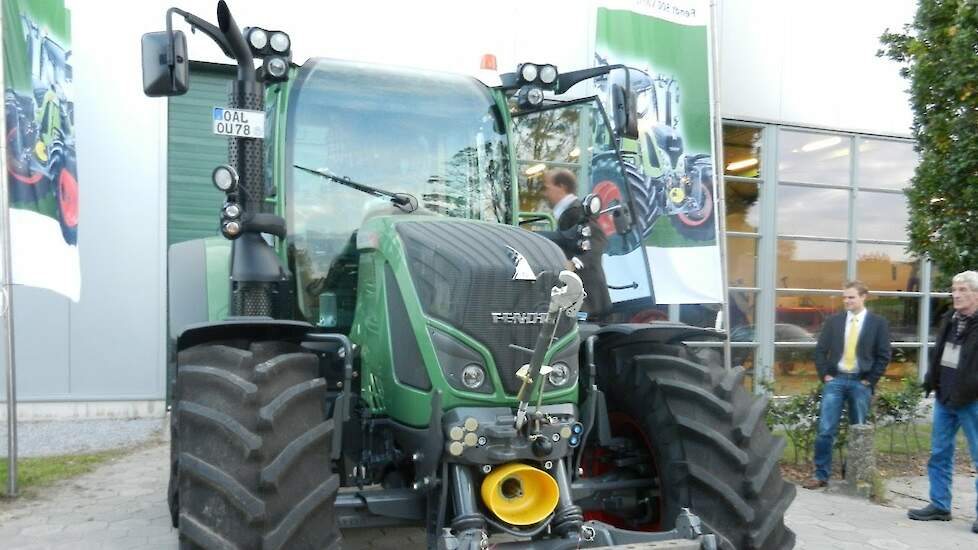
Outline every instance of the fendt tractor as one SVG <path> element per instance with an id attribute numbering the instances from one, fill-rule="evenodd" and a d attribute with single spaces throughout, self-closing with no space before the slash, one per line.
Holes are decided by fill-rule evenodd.
<path id="1" fill-rule="evenodd" d="M 227 196 L 217 215 L 222 236 L 174 245 L 169 258 L 170 317 L 183 326 L 173 343 L 170 506 L 182 549 L 336 549 L 348 530 L 394 526 L 423 528 L 428 549 L 563 549 L 609 547 L 691 549 L 791 549 L 795 536 L 782 522 L 795 488 L 782 480 L 777 463 L 785 444 L 764 425 L 765 401 L 744 388 L 742 368 L 726 369 L 693 340 L 718 340 L 718 332 L 665 322 L 646 324 L 618 322 L 615 311 L 597 318 L 579 310 L 586 292 L 555 239 L 574 240 L 581 251 L 588 250 L 593 227 L 607 233 L 606 255 L 633 249 L 638 242 L 619 153 L 620 139 L 637 136 L 634 99 L 628 82 L 613 85 L 608 112 L 596 96 L 571 99 L 571 87 L 627 68 L 607 66 L 560 73 L 553 64 L 524 63 L 491 87 L 469 77 L 317 58 L 293 65 L 288 34 L 258 27 L 239 28 L 224 1 L 217 4 L 217 25 L 174 7 L 167 12 L 167 30 L 143 36 L 143 89 L 149 97 L 185 94 L 190 76 L 186 36 L 171 27 L 175 15 L 211 39 L 238 65 L 226 105 L 213 109 L 213 131 L 229 137 L 228 163 L 215 168 L 212 180 Z M 582 193 L 610 182 L 621 191 L 614 205 L 586 196 L 583 221 L 566 231 L 529 231 L 554 219 L 518 206 L 537 204 L 533 186 L 518 177 L 521 148 L 574 143 Z M 564 123 L 521 128 L 523 122 L 549 116 Z"/>

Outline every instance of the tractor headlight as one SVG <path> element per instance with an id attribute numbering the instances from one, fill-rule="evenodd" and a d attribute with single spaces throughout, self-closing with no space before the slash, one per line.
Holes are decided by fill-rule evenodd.
<path id="1" fill-rule="evenodd" d="M 248 33 L 248 40 L 249 44 L 255 51 L 259 51 L 265 48 L 268 44 L 268 35 L 265 30 L 258 28 L 252 28 Z"/>
<path id="2" fill-rule="evenodd" d="M 588 251 L 592 249 L 592 245 L 590 240 L 588 239 L 582 239 L 579 243 L 579 247 L 581 251 Z"/>
<path id="3" fill-rule="evenodd" d="M 234 191 L 238 182 L 238 176 L 235 170 L 231 166 L 225 165 L 217 166 L 212 173 L 212 180 L 217 189 L 225 193 L 230 193 Z"/>
<path id="4" fill-rule="evenodd" d="M 556 387 L 563 387 L 571 380 L 571 369 L 566 363 L 560 362 L 556 362 L 551 365 L 552 369 L 548 376 L 549 383 Z"/>
<path id="5" fill-rule="evenodd" d="M 541 81 L 545 84 L 552 84 L 556 81 L 558 73 L 556 67 L 548 64 L 540 68 L 539 73 L 539 77 Z"/>
<path id="6" fill-rule="evenodd" d="M 290 40 L 287 34 L 280 32 L 274 32 L 270 38 L 270 45 L 273 50 L 278 53 L 284 53 L 290 49 Z"/>
<path id="7" fill-rule="evenodd" d="M 583 237 L 588 238 L 592 236 L 592 232 L 590 226 L 586 225 L 580 227 L 580 235 Z"/>
<path id="8" fill-rule="evenodd" d="M 526 82 L 531 82 L 537 79 L 539 72 L 537 65 L 530 63 L 524 63 L 520 68 L 520 75 L 522 79 Z"/>
<path id="9" fill-rule="evenodd" d="M 284 77 L 288 68 L 287 62 L 282 57 L 273 57 L 267 59 L 266 65 L 268 74 L 274 78 L 279 79 Z"/>
<path id="10" fill-rule="evenodd" d="M 469 364 L 463 369 L 461 378 L 463 385 L 470 389 L 477 389 L 484 383 L 486 376 L 484 369 L 480 366 L 475 364 Z"/>
<path id="11" fill-rule="evenodd" d="M 241 209 L 239 205 L 235 203 L 227 203 L 224 207 L 222 213 L 224 217 L 230 220 L 233 219 L 237 219 L 241 214 Z"/>
<path id="12" fill-rule="evenodd" d="M 239 236 L 241 232 L 241 226 L 240 222 L 236 221 L 230 221 L 223 224 L 222 229 L 222 233 L 225 238 L 233 240 Z"/>

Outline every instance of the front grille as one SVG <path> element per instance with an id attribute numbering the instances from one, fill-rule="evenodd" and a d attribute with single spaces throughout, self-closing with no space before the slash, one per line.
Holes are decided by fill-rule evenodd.
<path id="1" fill-rule="evenodd" d="M 565 264 L 564 255 L 558 247 L 544 238 L 513 226 L 455 221 L 398 222 L 397 230 L 404 244 L 411 275 L 422 306 L 426 314 L 451 325 L 477 340 L 490 350 L 506 392 L 512 394 L 518 392 L 520 381 L 514 374 L 522 364 L 529 362 L 530 354 L 509 348 L 510 343 L 532 349 L 541 325 L 494 324 L 491 317 L 493 312 L 546 312 L 549 304 L 550 290 L 557 282 L 557 276 Z M 538 276 L 536 281 L 513 280 L 515 265 L 507 246 L 520 252 Z M 558 338 L 567 334 L 574 325 L 565 318 L 558 329 Z"/>

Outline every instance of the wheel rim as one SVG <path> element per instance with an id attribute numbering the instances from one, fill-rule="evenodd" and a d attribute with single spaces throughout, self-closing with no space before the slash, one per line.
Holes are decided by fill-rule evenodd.
<path id="1" fill-rule="evenodd" d="M 713 200 L 712 193 L 708 186 L 703 185 L 702 189 L 703 193 L 703 206 L 699 211 L 695 212 L 677 214 L 677 216 L 684 225 L 695 227 L 702 225 L 710 219 L 713 211 Z"/>
<path id="2" fill-rule="evenodd" d="M 628 415 L 620 412 L 611 412 L 609 418 L 613 438 L 625 438 L 631 445 L 624 451 L 598 446 L 589 446 L 584 449 L 581 464 L 583 478 L 594 478 L 614 472 L 621 472 L 622 468 L 611 462 L 617 459 L 635 458 L 641 456 L 647 457 L 644 463 L 645 472 L 637 472 L 640 479 L 649 479 L 649 485 L 644 488 L 634 488 L 608 492 L 611 494 L 634 498 L 639 505 L 631 514 L 625 513 L 617 514 L 611 511 L 585 511 L 585 520 L 596 520 L 624 529 L 643 531 L 661 531 L 665 502 L 658 490 L 661 486 L 658 465 L 649 439 L 636 421 Z"/>
<path id="3" fill-rule="evenodd" d="M 78 223 L 78 186 L 77 181 L 71 173 L 66 169 L 62 169 L 59 176 L 59 202 L 61 210 L 63 222 L 69 227 L 76 227 Z"/>

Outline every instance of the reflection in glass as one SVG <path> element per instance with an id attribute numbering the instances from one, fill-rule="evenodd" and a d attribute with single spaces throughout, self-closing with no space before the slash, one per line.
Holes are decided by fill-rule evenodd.
<path id="1" fill-rule="evenodd" d="M 919 156 L 913 149 L 913 144 L 909 142 L 901 142 L 885 140 L 862 139 L 859 146 L 859 162 L 858 179 L 860 188 L 871 187 L 889 189 L 902 189 L 909 186 L 916 166 L 919 161 Z"/>
<path id="2" fill-rule="evenodd" d="M 514 129 L 517 139 L 516 149 L 518 158 L 522 160 L 569 162 L 578 162 L 582 152 L 576 139 L 579 134 L 579 125 L 581 121 L 581 112 L 577 109 L 553 109 L 517 118 L 514 122 Z"/>
<path id="3" fill-rule="evenodd" d="M 778 181 L 787 181 L 841 185 L 850 186 L 850 151 L 851 137 L 828 134 L 790 131 L 782 130 L 779 135 Z"/>
<path id="4" fill-rule="evenodd" d="M 760 211 L 758 185 L 753 183 L 725 181 L 726 207 L 726 231 L 735 231 L 757 233 L 759 225 Z"/>
<path id="5" fill-rule="evenodd" d="M 880 389 L 893 390 L 897 390 L 901 389 L 903 379 L 908 378 L 915 381 L 919 380 L 919 348 L 903 348 L 897 347 L 892 349 L 891 361 L 877 386 L 877 393 Z"/>
<path id="6" fill-rule="evenodd" d="M 752 287 L 756 285 L 756 276 L 755 278 L 757 239 L 742 237 L 727 237 L 728 274 L 729 286 L 734 287 Z"/>
<path id="7" fill-rule="evenodd" d="M 952 301 L 950 297 L 931 298 L 930 314 L 929 337 L 930 341 L 936 341 L 941 323 L 943 322 L 945 316 L 953 312 Z"/>
<path id="8" fill-rule="evenodd" d="M 820 385 L 814 361 L 814 348 L 775 347 L 775 359 L 773 371 L 775 395 L 792 395 L 806 392 Z"/>
<path id="9" fill-rule="evenodd" d="M 901 194 L 862 191 L 857 194 L 855 206 L 856 234 L 858 239 L 907 240 L 907 225 L 909 218 L 909 214 L 906 196 Z"/>
<path id="10" fill-rule="evenodd" d="M 836 189 L 810 188 L 782 184 L 778 186 L 777 205 L 777 230 L 779 235 L 799 235 L 842 238 L 847 237 L 848 223 L 848 191 Z"/>
<path id="11" fill-rule="evenodd" d="M 775 333 L 775 340 L 781 342 L 798 342 L 813 341 L 817 336 L 827 318 L 833 314 L 842 310 L 840 290 L 838 295 L 795 295 L 779 293 L 777 297 L 775 317 L 776 326 Z"/>
<path id="12" fill-rule="evenodd" d="M 747 177 L 757 177 L 760 172 L 761 154 L 761 143 L 762 130 L 758 128 L 724 125 L 723 132 L 723 147 L 725 174 L 734 176 Z"/>
<path id="13" fill-rule="evenodd" d="M 841 289 L 845 281 L 847 251 L 845 243 L 795 240 L 782 238 L 778 240 L 777 277 L 776 284 L 778 288 Z"/>
<path id="14" fill-rule="evenodd" d="M 729 297 L 731 335 L 732 341 L 745 342 L 751 342 L 756 341 L 754 327 L 756 308 L 756 293 L 752 291 L 731 291 Z"/>
<path id="15" fill-rule="evenodd" d="M 717 326 L 717 321 L 718 317 L 721 313 L 721 308 L 720 304 L 682 304 L 680 307 L 680 321 L 688 325 L 707 328 L 713 328 Z"/>
<path id="16" fill-rule="evenodd" d="M 871 296 L 866 302 L 866 306 L 869 310 L 886 318 L 889 324 L 890 338 L 892 342 L 914 342 L 919 341 L 918 330 L 920 298 L 916 297 Z"/>
<path id="17" fill-rule="evenodd" d="M 890 245 L 859 243 L 856 246 L 857 268 L 857 278 L 866 283 L 871 291 L 920 291 L 920 262 L 916 261 L 906 250 L 903 245 Z"/>

